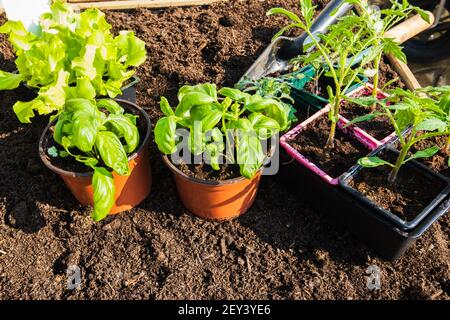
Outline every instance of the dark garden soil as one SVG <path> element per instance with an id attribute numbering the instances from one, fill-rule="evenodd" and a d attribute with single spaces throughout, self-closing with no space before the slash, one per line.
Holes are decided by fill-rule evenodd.
<path id="1" fill-rule="evenodd" d="M 450 170 L 448 164 L 448 160 L 450 153 L 448 155 L 443 149 L 446 142 L 446 137 L 434 137 L 434 138 L 423 140 L 414 145 L 411 149 L 411 153 L 414 153 L 419 150 L 423 150 L 430 147 L 437 146 L 441 148 L 439 152 L 432 157 L 428 158 L 418 159 L 423 163 L 435 171 L 440 173 L 445 176 L 450 178 Z"/>
<path id="2" fill-rule="evenodd" d="M 219 170 L 214 170 L 208 165 L 203 162 L 200 164 L 191 164 L 181 163 L 178 167 L 182 172 L 191 177 L 204 180 L 213 180 L 217 181 L 237 178 L 241 176 L 239 166 L 235 165 L 222 164 Z"/>
<path id="3" fill-rule="evenodd" d="M 358 159 L 367 155 L 370 151 L 360 142 L 356 139 L 338 129 L 336 131 L 334 145 L 333 147 L 325 147 L 327 142 L 328 136 L 330 129 L 330 125 L 327 112 L 308 125 L 296 136 L 289 140 L 289 144 L 300 153 L 329 175 L 334 178 L 338 177 L 355 164 Z"/>
<path id="4" fill-rule="evenodd" d="M 403 166 L 399 172 L 396 180 L 394 184 L 389 184 L 388 179 L 391 167 L 384 166 L 373 168 L 366 168 L 360 171 L 348 184 L 382 208 L 393 213 L 405 221 L 411 221 L 442 191 L 444 187 L 440 181 L 436 179 L 431 179 L 427 176 L 418 174 L 418 171 L 409 166 Z M 395 163 L 396 157 L 392 153 L 379 156 L 392 163 Z"/>
<path id="5" fill-rule="evenodd" d="M 391 124 L 387 116 L 379 116 L 375 118 L 367 121 L 357 123 L 356 126 L 360 128 L 376 139 L 381 140 L 385 138 L 395 131 Z M 377 105 L 374 111 L 352 103 L 344 102 L 341 108 L 341 115 L 348 120 L 352 120 L 358 117 L 368 114 L 372 112 L 383 112 L 382 108 Z"/>
<path id="6" fill-rule="evenodd" d="M 449 243 L 450 221 L 447 216 L 437 223 L 400 259 L 392 263 L 381 261 L 359 241 L 340 228 L 326 213 L 278 185 L 273 177 L 264 177 L 256 202 L 246 215 L 230 222 L 209 222 L 192 216 L 179 201 L 171 173 L 164 165 L 155 145 L 151 144 L 151 161 L 153 172 L 153 189 L 151 195 L 135 209 L 94 224 L 89 217 L 90 210 L 78 205 L 59 177 L 48 170 L 38 158 L 38 140 L 47 122 L 37 117 L 33 124 L 21 125 L 11 109 L 17 99 L 30 99 L 25 90 L 18 90 L 1 93 L 0 126 L 0 298 L 41 299 L 51 298 L 60 299 L 283 299 L 446 299 L 450 299 Z M 268 44 L 272 36 L 286 22 L 283 18 L 266 17 L 265 12 L 275 5 L 297 10 L 298 0 L 235 1 L 210 6 L 155 11 L 142 9 L 134 11 L 109 12 L 107 17 L 116 29 L 132 29 L 147 42 L 149 59 L 139 70 L 138 103 L 149 113 L 154 125 L 161 114 L 158 106 L 159 96 L 164 95 L 175 104 L 177 88 L 182 84 L 209 81 L 222 85 L 233 85 Z M 13 56 L 5 38 L 0 36 L 0 69 L 13 70 Z M 382 273 L 380 290 L 369 290 L 366 285 L 367 267 L 377 265 Z M 72 265 L 80 266 L 82 286 L 76 290 L 67 289 L 67 268 Z"/>
<path id="7" fill-rule="evenodd" d="M 392 125 L 387 116 L 379 116 L 375 118 L 367 121 L 357 123 L 356 125 L 372 136 L 379 140 L 381 140 L 385 138 L 395 131 Z M 378 104 L 374 110 L 373 110 L 348 102 L 344 102 L 342 105 L 340 114 L 345 118 L 349 120 L 352 120 L 356 118 L 367 114 L 371 112 L 383 112 L 384 110 Z M 372 94 L 366 89 L 359 93 L 365 96 Z"/>

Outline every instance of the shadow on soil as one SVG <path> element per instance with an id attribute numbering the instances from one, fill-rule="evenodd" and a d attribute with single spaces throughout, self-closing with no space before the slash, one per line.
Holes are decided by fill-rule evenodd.
<path id="1" fill-rule="evenodd" d="M 282 250 L 294 250 L 299 261 L 311 260 L 320 267 L 332 260 L 340 261 L 356 265 L 363 265 L 367 263 L 369 255 L 374 256 L 363 244 L 348 233 L 343 227 L 336 225 L 336 221 L 325 212 L 319 205 L 310 203 L 306 201 L 297 201 L 302 195 L 295 194 L 295 190 L 289 189 L 273 177 L 263 177 L 257 199 L 254 205 L 247 214 L 239 218 L 239 222 L 244 226 L 252 230 L 263 240 L 275 248 Z M 264 196 L 267 192 L 280 194 L 275 198 L 279 199 L 279 203 L 266 201 Z"/>

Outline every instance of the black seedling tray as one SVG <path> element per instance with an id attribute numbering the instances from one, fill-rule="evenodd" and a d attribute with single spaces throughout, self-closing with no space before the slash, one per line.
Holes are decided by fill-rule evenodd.
<path id="1" fill-rule="evenodd" d="M 353 188 L 349 186 L 348 182 L 356 176 L 363 169 L 368 170 L 359 165 L 355 166 L 345 174 L 340 177 L 340 185 L 346 191 L 366 208 L 366 210 L 378 215 L 389 222 L 394 226 L 405 231 L 411 230 L 414 228 L 433 210 L 450 194 L 450 179 L 436 173 L 426 166 L 414 160 L 412 160 L 405 164 L 403 170 L 407 168 L 414 171 L 416 175 L 423 175 L 441 183 L 443 187 L 441 192 L 411 221 L 406 221 L 389 211 L 382 208 Z M 399 152 L 387 145 L 385 145 L 373 151 L 369 156 L 374 156 L 386 151 L 398 155 Z"/>

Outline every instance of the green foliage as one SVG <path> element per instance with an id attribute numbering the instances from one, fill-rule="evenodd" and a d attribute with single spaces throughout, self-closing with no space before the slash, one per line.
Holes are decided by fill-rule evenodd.
<path id="1" fill-rule="evenodd" d="M 368 6 L 366 2 L 361 0 L 347 0 L 347 2 L 359 7 L 362 14 L 358 15 L 352 12 L 338 19 L 337 23 L 329 27 L 326 34 L 313 34 L 311 28 L 316 6 L 313 6 L 311 0 L 302 0 L 300 8 L 301 18 L 292 12 L 281 8 L 273 8 L 267 12 L 267 15 L 280 14 L 287 17 L 291 23 L 278 32 L 275 37 L 279 36 L 291 28 L 299 28 L 306 32 L 311 40 L 311 44 L 305 45 L 303 54 L 292 60 L 293 65 L 312 65 L 317 71 L 318 76 L 322 74 L 333 79 L 333 86 L 328 86 L 329 100 L 331 105 L 329 116 L 331 127 L 327 145 L 333 145 L 336 124 L 339 118 L 340 104 L 342 96 L 356 79 L 358 74 L 365 74 L 374 77 L 374 96 L 376 96 L 378 81 L 378 69 L 382 53 L 388 53 L 392 54 L 401 60 L 406 62 L 406 58 L 397 42 L 384 37 L 386 31 L 406 17 L 413 11 L 418 12 L 425 17 L 427 15 L 419 8 L 413 7 L 405 0 L 399 1 L 391 0 L 391 9 L 377 11 L 374 7 Z M 374 66 L 369 69 L 368 65 L 373 62 Z M 312 46 L 316 46 L 314 50 L 310 50 Z"/>
<path id="2" fill-rule="evenodd" d="M 278 14 L 282 14 L 289 18 L 292 22 L 287 28 L 295 27 L 299 28 L 306 32 L 311 40 L 311 45 L 306 46 L 303 54 L 293 60 L 293 64 L 311 65 L 317 70 L 317 74 L 324 74 L 333 79 L 333 87 L 329 86 L 327 90 L 329 93 L 329 101 L 331 105 L 329 116 L 332 124 L 327 145 L 333 145 L 336 125 L 338 118 L 342 93 L 346 91 L 355 80 L 358 74 L 363 72 L 363 63 L 356 67 L 352 67 L 357 58 L 372 44 L 369 34 L 370 32 L 364 19 L 353 13 L 351 13 L 339 19 L 337 23 L 329 27 L 327 34 L 317 34 L 313 35 L 311 28 L 316 7 L 312 5 L 311 0 L 301 1 L 301 6 L 300 10 L 302 19 L 293 13 L 287 13 L 285 9 L 275 8 L 268 11 L 267 15 Z M 316 46 L 314 50 L 309 50 L 312 45 Z M 362 61 L 366 64 L 370 61 Z"/>
<path id="3" fill-rule="evenodd" d="M 282 103 L 289 115 L 288 118 L 288 127 L 293 122 L 298 120 L 295 115 L 296 111 L 293 105 L 295 102 L 291 95 L 291 88 L 289 84 L 283 81 L 270 77 L 264 77 L 257 80 L 253 80 L 245 79 L 239 82 L 235 87 L 248 93 L 255 93 L 265 98 L 269 98 L 277 100 Z"/>
<path id="4" fill-rule="evenodd" d="M 0 90 L 10 90 L 18 87 L 21 82 L 26 82 L 28 86 L 39 90 L 37 98 L 30 102 L 17 102 L 13 109 L 22 123 L 29 123 L 37 111 L 39 115 L 61 112 L 66 100 L 76 98 L 93 99 L 100 96 L 108 96 L 113 98 L 120 94 L 124 83 L 135 73 L 134 68 L 145 62 L 146 56 L 145 43 L 139 39 L 130 31 L 121 31 L 118 36 L 114 36 L 111 31 L 111 25 L 107 23 L 104 13 L 96 9 L 89 9 L 80 13 L 74 13 L 72 7 L 60 0 L 56 0 L 51 7 L 51 11 L 42 15 L 40 19 L 40 31 L 37 35 L 27 31 L 21 22 L 15 21 L 9 21 L 0 27 L 0 33 L 7 34 L 17 57 L 15 63 L 18 70 L 17 74 L 0 71 Z"/>
<path id="5" fill-rule="evenodd" d="M 376 113 L 376 116 L 384 116 L 388 117 L 395 130 L 399 140 L 401 148 L 399 156 L 395 164 L 391 164 L 383 160 L 376 157 L 367 157 L 360 159 L 359 164 L 366 167 L 372 167 L 387 164 L 393 167 L 390 178 L 391 182 L 395 181 L 396 176 L 402 165 L 413 159 L 424 158 L 432 156 L 439 151 L 439 147 L 435 146 L 419 151 L 407 157 L 410 152 L 411 147 L 421 140 L 439 136 L 450 136 L 450 121 L 449 102 L 450 86 L 442 87 L 429 87 L 417 90 L 413 92 L 397 88 L 389 92 L 391 95 L 387 98 L 375 101 L 382 107 L 383 112 Z M 364 106 L 374 102 L 372 97 L 362 97 L 358 98 L 349 98 L 349 101 Z M 369 120 L 365 115 L 352 120 L 348 125 Z M 410 132 L 404 136 L 403 131 L 409 127 Z"/>
<path id="6" fill-rule="evenodd" d="M 67 100 L 65 109 L 60 114 L 56 123 L 53 136 L 55 142 L 62 146 L 62 150 L 58 151 L 54 145 L 47 150 L 51 157 L 62 157 L 69 156 L 93 169 L 94 206 L 93 219 L 97 222 L 107 216 L 114 202 L 115 191 L 113 177 L 110 171 L 112 170 L 121 175 L 129 175 L 128 156 L 139 146 L 139 133 L 135 122 L 136 116 L 125 113 L 123 108 L 113 100 L 105 99 L 97 101 L 79 98 Z"/>
<path id="7" fill-rule="evenodd" d="M 219 170 L 220 160 L 225 149 L 225 144 L 229 143 L 230 131 L 233 130 L 236 158 L 232 155 L 230 160 L 239 165 L 241 174 L 248 178 L 252 178 L 261 167 L 266 156 L 263 151 L 261 141 L 268 139 L 275 134 L 288 128 L 289 124 L 289 111 L 282 102 L 275 98 L 263 97 L 259 94 L 249 94 L 238 89 L 225 87 L 217 91 L 216 86 L 208 83 L 191 86 L 184 86 L 179 90 L 178 97 L 179 102 L 175 110 L 171 108 L 166 98 L 161 98 L 160 107 L 165 116 L 158 121 L 154 129 L 155 140 L 160 151 L 168 155 L 172 154 L 177 151 L 177 147 L 180 143 L 176 130 L 182 128 L 189 130 L 189 151 L 195 155 L 204 154 L 214 170 Z"/>

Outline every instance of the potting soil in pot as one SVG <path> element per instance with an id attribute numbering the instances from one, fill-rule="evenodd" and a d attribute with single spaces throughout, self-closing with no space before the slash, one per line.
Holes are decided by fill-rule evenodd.
<path id="1" fill-rule="evenodd" d="M 235 165 L 221 164 L 219 170 L 215 170 L 209 165 L 205 163 L 197 164 L 190 164 L 182 163 L 176 167 L 181 171 L 190 177 L 192 177 L 203 180 L 211 180 L 220 181 L 224 180 L 237 178 L 241 176 L 239 166 Z"/>
<path id="2" fill-rule="evenodd" d="M 370 135 L 376 139 L 381 140 L 390 135 L 394 130 L 387 116 L 377 116 L 376 118 L 366 121 L 357 123 L 356 125 Z M 341 109 L 341 115 L 350 121 L 358 117 L 371 113 L 385 111 L 378 104 L 374 110 L 373 110 L 348 102 L 343 102 Z"/>
<path id="3" fill-rule="evenodd" d="M 420 141 L 414 145 L 411 149 L 411 153 L 414 153 L 419 150 L 423 150 L 430 147 L 437 146 L 441 148 L 438 153 L 431 157 L 419 159 L 419 161 L 423 163 L 429 167 L 434 171 L 442 174 L 447 177 L 450 177 L 450 169 L 448 166 L 448 160 L 450 153 L 446 153 L 443 149 L 446 142 L 446 137 L 442 136 L 443 137 L 435 137 L 427 139 Z"/>
<path id="4" fill-rule="evenodd" d="M 349 181 L 349 185 L 361 193 L 375 203 L 384 209 L 393 213 L 405 221 L 411 221 L 444 189 L 441 181 L 420 174 L 417 170 L 413 170 L 410 166 L 404 165 L 400 170 L 394 184 L 388 183 L 388 178 L 391 168 L 387 166 L 382 166 L 374 168 L 363 168 L 353 179 Z M 389 153 L 382 153 L 381 158 L 395 164 L 396 157 Z"/>
<path id="5" fill-rule="evenodd" d="M 309 124 L 294 137 L 287 141 L 291 146 L 325 172 L 332 177 L 338 177 L 355 164 L 358 159 L 368 154 L 369 150 L 360 142 L 356 139 L 344 133 L 339 129 L 336 130 L 334 148 L 325 147 L 327 141 L 330 128 L 330 123 L 327 112 Z"/>

